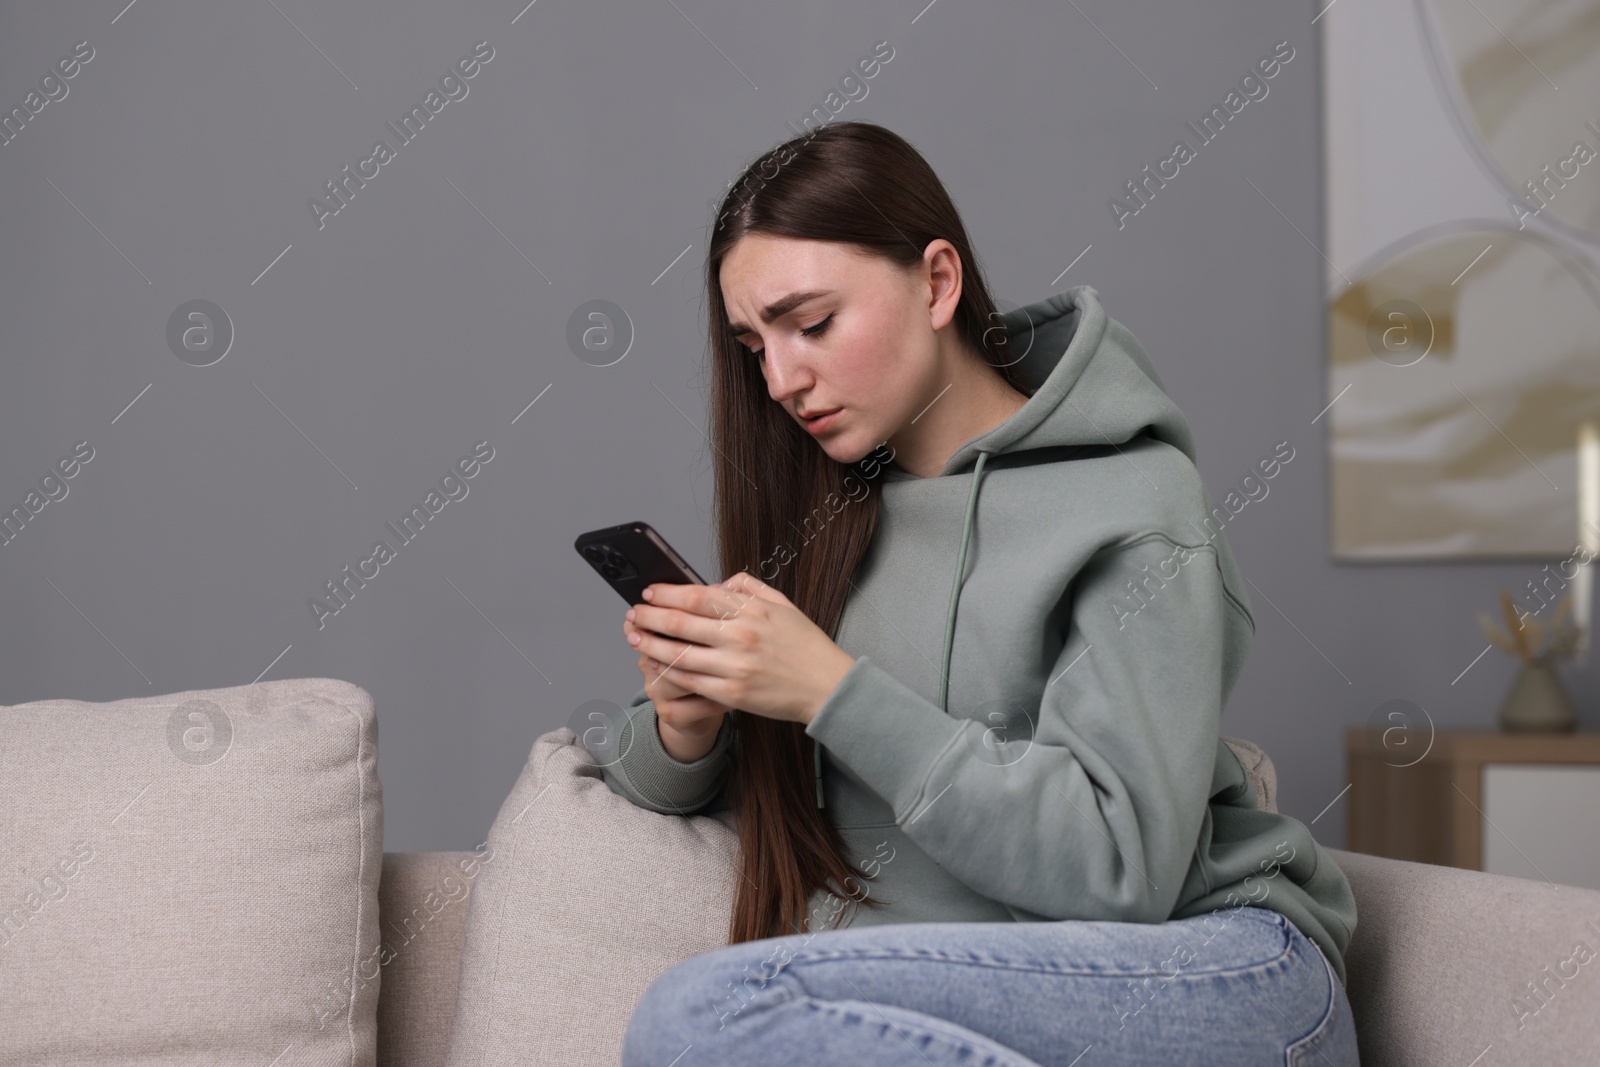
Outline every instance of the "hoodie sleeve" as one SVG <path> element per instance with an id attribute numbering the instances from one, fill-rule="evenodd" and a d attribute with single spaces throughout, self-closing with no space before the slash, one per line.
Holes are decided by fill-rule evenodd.
<path id="1" fill-rule="evenodd" d="M 708 807 L 720 794 L 730 768 L 730 751 L 734 730 L 731 713 L 726 713 L 712 749 L 699 759 L 688 763 L 680 762 L 668 753 L 660 740 L 655 706 L 642 687 L 623 711 L 625 717 L 617 730 L 595 730 L 584 740 L 596 758 L 609 789 L 638 806 L 663 814 L 690 815 Z"/>
<path id="2" fill-rule="evenodd" d="M 1052 665 L 1032 725 L 1020 721 L 999 742 L 980 721 L 950 716 L 864 656 L 858 658 L 805 730 L 892 807 L 896 824 L 934 860 L 973 889 L 1012 908 L 1021 920 L 1166 921 L 1179 899 L 1208 804 L 1227 682 L 1225 648 L 1228 627 L 1251 628 L 1247 612 L 1226 591 L 1213 544 L 1185 548 L 1155 532 L 1099 550 L 1074 577 L 1062 599 L 1065 642 Z M 1148 598 L 1132 617 L 1129 583 L 1146 583 Z"/>

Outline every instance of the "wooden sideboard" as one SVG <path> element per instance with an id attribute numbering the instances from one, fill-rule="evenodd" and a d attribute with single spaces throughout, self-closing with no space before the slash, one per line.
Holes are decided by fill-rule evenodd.
<path id="1" fill-rule="evenodd" d="M 1437 731 L 1386 748 L 1381 730 L 1353 727 L 1345 732 L 1346 766 L 1350 785 L 1346 849 L 1374 855 L 1600 888 L 1600 733 L 1530 734 Z"/>

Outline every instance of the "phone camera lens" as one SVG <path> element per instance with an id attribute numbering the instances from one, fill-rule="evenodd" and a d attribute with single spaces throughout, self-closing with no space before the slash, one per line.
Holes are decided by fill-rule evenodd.
<path id="1" fill-rule="evenodd" d="M 582 554 L 591 564 L 598 571 L 605 577 L 612 580 L 634 576 L 637 572 L 626 556 L 609 543 L 593 543 L 583 547 Z"/>

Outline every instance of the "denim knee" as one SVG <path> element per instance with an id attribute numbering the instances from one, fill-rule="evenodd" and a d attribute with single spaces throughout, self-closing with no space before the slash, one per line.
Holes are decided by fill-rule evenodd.
<path id="1" fill-rule="evenodd" d="M 656 1067 L 670 1060 L 691 1044 L 711 1041 L 737 1021 L 749 1021 L 761 1011 L 801 995 L 785 971 L 796 949 L 779 939 L 718 948 L 680 962 L 661 974 L 649 985 L 633 1011 L 624 1038 L 623 1067 Z"/>

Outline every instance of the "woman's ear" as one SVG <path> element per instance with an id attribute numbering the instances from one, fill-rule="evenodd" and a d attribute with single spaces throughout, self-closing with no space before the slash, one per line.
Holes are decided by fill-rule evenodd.
<path id="1" fill-rule="evenodd" d="M 935 238 L 924 251 L 923 260 L 930 292 L 930 327 L 936 331 L 943 328 L 953 320 L 961 297 L 963 276 L 961 260 L 953 245 L 945 238 Z"/>

